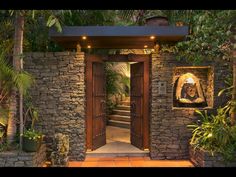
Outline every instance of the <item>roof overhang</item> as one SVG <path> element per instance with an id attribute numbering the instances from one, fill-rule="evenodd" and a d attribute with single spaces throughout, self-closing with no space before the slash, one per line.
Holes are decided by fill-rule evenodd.
<path id="1" fill-rule="evenodd" d="M 77 44 L 80 44 L 82 48 L 87 48 L 90 44 L 91 48 L 124 49 L 129 49 L 133 48 L 134 49 L 153 48 L 157 42 L 177 42 L 185 39 L 185 36 L 188 35 L 188 26 L 64 26 L 61 33 L 57 32 L 55 28 L 50 29 L 49 34 L 50 38 L 54 41 L 61 45 L 65 48 L 76 48 Z M 86 36 L 86 39 L 83 39 L 83 36 Z M 153 40 L 150 36 L 154 36 Z"/>

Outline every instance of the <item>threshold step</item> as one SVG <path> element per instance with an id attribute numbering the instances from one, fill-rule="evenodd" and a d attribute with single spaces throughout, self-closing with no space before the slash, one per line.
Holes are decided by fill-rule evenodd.
<path id="1" fill-rule="evenodd" d="M 149 152 L 135 153 L 97 153 L 87 152 L 86 155 L 86 157 L 148 157 L 150 156 Z"/>

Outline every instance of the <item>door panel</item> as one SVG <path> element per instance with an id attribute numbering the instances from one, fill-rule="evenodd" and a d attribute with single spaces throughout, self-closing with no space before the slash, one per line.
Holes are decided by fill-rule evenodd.
<path id="1" fill-rule="evenodd" d="M 143 149 L 143 103 L 144 83 L 144 66 L 143 62 L 138 63 L 132 64 L 131 65 L 131 112 L 131 144 L 141 149 Z"/>
<path id="2" fill-rule="evenodd" d="M 111 55 L 107 56 L 98 55 L 86 54 L 86 75 L 85 79 L 86 83 L 86 134 L 87 132 L 86 141 L 86 145 L 87 151 L 93 150 L 105 144 L 105 121 L 101 121 L 103 116 L 103 107 L 105 110 L 105 105 L 100 101 L 105 100 L 104 94 L 99 95 L 101 92 L 105 93 L 105 89 L 101 87 L 106 84 L 98 84 L 105 82 L 105 77 L 99 77 L 104 74 L 104 72 L 100 72 L 99 69 L 94 66 L 93 67 L 94 63 L 102 63 L 105 61 L 118 62 L 140 62 L 144 64 L 137 63 L 131 66 L 133 78 L 131 75 L 131 85 L 133 96 L 130 95 L 133 107 L 130 113 L 134 112 L 134 114 L 131 114 L 131 132 L 131 140 L 132 144 L 142 149 L 149 149 L 149 89 L 149 67 L 150 55 L 138 55 L 134 54 L 124 55 Z M 93 75 L 95 75 L 96 79 L 93 79 Z M 143 74 L 143 80 L 141 78 Z M 98 85 L 96 87 L 93 85 Z M 99 115 L 101 116 L 94 116 Z M 96 136 L 94 135 L 99 134 Z M 95 70 L 95 72 L 92 71 Z"/>
<path id="3" fill-rule="evenodd" d="M 92 150 L 94 150 L 106 144 L 106 120 L 105 101 L 106 96 L 105 93 L 106 93 L 105 86 L 105 79 L 104 64 L 99 62 L 93 62 L 92 65 L 92 77 L 93 83 L 92 81 L 93 86 L 93 90 L 92 101 L 93 102 L 92 107 L 93 107 L 92 112 Z"/>

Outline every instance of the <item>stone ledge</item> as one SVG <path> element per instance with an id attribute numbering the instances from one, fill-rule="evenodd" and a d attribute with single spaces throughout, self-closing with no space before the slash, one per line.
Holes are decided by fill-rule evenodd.
<path id="1" fill-rule="evenodd" d="M 28 152 L 12 151 L 0 152 L 0 167 L 41 167 L 44 163 L 46 160 L 46 145 L 44 144 L 42 144 L 40 148 L 37 152 L 27 153 Z"/>
<path id="2" fill-rule="evenodd" d="M 195 152 L 192 146 L 189 147 L 190 161 L 195 165 L 193 166 L 200 167 L 236 167 L 236 153 L 235 156 L 235 160 L 231 162 L 226 163 L 223 161 L 223 157 L 219 154 L 217 154 L 214 156 L 213 157 L 210 153 L 200 149 L 196 149 Z"/>

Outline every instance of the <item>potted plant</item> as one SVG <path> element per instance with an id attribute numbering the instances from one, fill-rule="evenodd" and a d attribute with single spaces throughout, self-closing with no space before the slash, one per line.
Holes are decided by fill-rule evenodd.
<path id="1" fill-rule="evenodd" d="M 23 146 L 22 146 L 24 151 L 29 152 L 34 152 L 38 151 L 39 147 L 40 148 L 42 141 L 42 134 L 39 132 L 33 129 L 29 129 L 25 131 L 23 135 Z"/>
<path id="2" fill-rule="evenodd" d="M 163 10 L 153 10 L 155 11 L 150 10 L 152 11 L 147 11 L 146 17 L 145 20 L 145 24 L 147 25 L 154 26 L 152 25 L 157 26 L 168 26 L 169 24 L 169 20 L 166 14 Z"/>
<path id="3" fill-rule="evenodd" d="M 35 130 L 34 125 L 36 120 L 37 122 L 38 118 L 38 111 L 34 108 L 32 104 L 29 100 L 26 99 L 27 102 L 26 102 L 25 106 L 27 106 L 27 109 L 25 113 L 25 121 L 24 125 L 26 125 L 27 116 L 31 118 L 31 123 L 30 128 L 24 130 L 23 136 L 22 149 L 27 152 L 36 152 L 40 148 L 43 138 L 43 136 L 41 132 Z"/>

